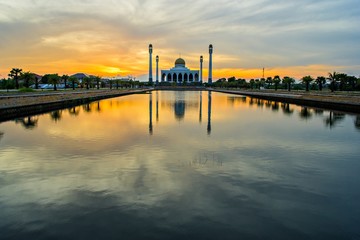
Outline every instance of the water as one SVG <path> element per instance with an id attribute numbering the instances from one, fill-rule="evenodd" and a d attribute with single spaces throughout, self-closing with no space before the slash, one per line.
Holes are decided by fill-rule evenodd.
<path id="1" fill-rule="evenodd" d="M 360 148 L 360 117 L 356 116 L 220 93 L 162 91 L 105 100 L 82 106 L 6 122 L 0 124 L 0 239 L 352 239 L 360 239 Z"/>

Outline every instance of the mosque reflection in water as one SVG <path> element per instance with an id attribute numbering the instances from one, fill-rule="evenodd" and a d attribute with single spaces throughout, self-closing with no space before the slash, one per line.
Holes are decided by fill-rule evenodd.
<path id="1" fill-rule="evenodd" d="M 174 92 L 174 98 L 167 98 L 159 100 L 159 91 L 155 92 L 156 97 L 156 101 L 155 105 L 156 111 L 156 122 L 160 121 L 159 120 L 159 103 L 160 101 L 162 106 L 173 109 L 175 118 L 178 122 L 184 120 L 186 114 L 186 110 L 191 111 L 198 110 L 199 119 L 199 123 L 202 123 L 203 95 L 202 91 L 199 92 L 199 98 L 188 98 L 185 91 L 180 91 Z M 207 91 L 208 102 L 207 103 L 207 132 L 210 136 L 211 132 L 211 123 L 212 95 L 211 91 Z M 154 93 L 150 91 L 149 96 L 149 132 L 152 136 L 153 132 L 153 97 Z"/>

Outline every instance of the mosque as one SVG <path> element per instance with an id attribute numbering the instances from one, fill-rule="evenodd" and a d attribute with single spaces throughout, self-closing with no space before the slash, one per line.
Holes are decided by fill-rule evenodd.
<path id="1" fill-rule="evenodd" d="M 199 82 L 199 70 L 191 70 L 185 66 L 185 62 L 183 58 L 178 58 L 175 62 L 175 66 L 169 70 L 161 70 L 161 82 L 173 82 L 177 83 L 188 82 Z"/>
<path id="2" fill-rule="evenodd" d="M 203 81 L 202 77 L 203 67 L 203 56 L 200 56 L 200 70 L 192 70 L 186 67 L 185 59 L 180 58 L 176 59 L 174 67 L 168 70 L 161 70 L 161 82 L 180 83 L 202 83 Z M 209 46 L 209 70 L 208 83 L 212 84 L 212 59 L 213 47 L 211 43 Z M 153 82 L 152 71 L 152 57 L 153 47 L 151 43 L 149 46 L 149 82 L 151 83 Z M 159 56 L 156 56 L 156 84 L 160 83 L 159 82 Z"/>

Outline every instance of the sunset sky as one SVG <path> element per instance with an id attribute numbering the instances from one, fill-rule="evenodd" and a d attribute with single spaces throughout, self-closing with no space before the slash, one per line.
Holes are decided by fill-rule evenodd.
<path id="1" fill-rule="evenodd" d="M 0 0 L 0 78 L 6 77 L 10 70 L 15 67 L 40 74 L 50 73 L 69 74 L 80 72 L 103 76 L 130 75 L 145 81 L 148 77 L 148 46 L 151 42 L 154 47 L 153 60 L 157 54 L 160 58 L 160 69 L 167 69 L 173 66 L 176 59 L 181 55 L 189 68 L 199 69 L 199 56 L 204 55 L 204 79 L 207 79 L 208 55 L 208 44 L 214 44 L 213 71 L 214 79 L 235 76 L 239 78 L 258 78 L 262 76 L 262 68 L 265 67 L 265 76 L 285 75 L 297 78 L 307 75 L 318 76 L 335 71 L 347 73 L 358 77 L 360 73 L 360 0 L 217 0 L 197 1 L 189 0 L 83 0 L 79 1 L 71 0 Z"/>

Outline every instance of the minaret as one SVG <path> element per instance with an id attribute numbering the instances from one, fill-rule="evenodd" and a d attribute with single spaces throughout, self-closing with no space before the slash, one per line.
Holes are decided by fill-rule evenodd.
<path id="1" fill-rule="evenodd" d="M 151 43 L 149 46 L 149 83 L 152 83 L 153 82 L 152 71 L 152 57 L 153 47 Z"/>
<path id="2" fill-rule="evenodd" d="M 158 70 L 159 72 L 158 66 L 159 60 L 159 56 L 156 56 L 156 85 L 158 85 L 159 81 L 159 73 Z"/>
<path id="3" fill-rule="evenodd" d="M 209 46 L 209 67 L 208 82 L 210 84 L 212 84 L 212 60 L 213 46 L 211 43 Z"/>
<path id="4" fill-rule="evenodd" d="M 203 56 L 200 56 L 200 83 L 202 83 L 203 79 Z"/>

